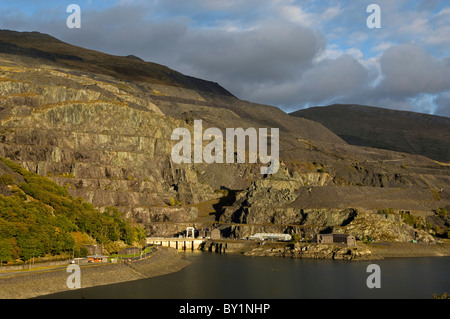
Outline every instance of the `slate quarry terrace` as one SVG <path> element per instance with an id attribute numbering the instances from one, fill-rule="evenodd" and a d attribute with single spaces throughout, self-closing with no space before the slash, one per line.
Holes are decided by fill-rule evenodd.
<path id="1" fill-rule="evenodd" d="M 255 128 L 247 128 L 244 132 L 244 128 L 226 128 L 226 138 L 225 142 L 226 148 L 226 152 L 225 157 L 226 163 L 235 163 L 235 140 L 237 137 L 237 163 L 245 163 L 246 137 L 249 139 L 249 163 L 257 163 L 258 157 L 262 164 L 271 164 L 267 166 L 260 167 L 261 174 L 275 174 L 279 168 L 279 128 L 271 128 L 271 138 L 270 142 L 271 150 L 271 155 L 268 155 L 267 145 L 268 139 L 267 128 L 259 128 L 258 134 Z M 222 130 L 215 128 L 207 128 L 203 133 L 202 120 L 194 120 L 194 157 L 194 163 L 224 163 L 224 158 L 223 149 L 224 143 Z M 176 128 L 172 133 L 171 140 L 181 140 L 172 147 L 171 158 L 174 163 L 191 163 L 191 132 L 186 128 Z M 203 140 L 211 140 L 214 135 L 213 140 L 203 148 Z M 182 150 L 182 155 L 179 154 Z"/>

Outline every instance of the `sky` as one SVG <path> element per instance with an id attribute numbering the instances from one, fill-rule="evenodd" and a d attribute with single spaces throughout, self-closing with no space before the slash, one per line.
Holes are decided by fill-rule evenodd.
<path id="1" fill-rule="evenodd" d="M 450 0 L 349 0 L 345 1 L 323 0 L 125 0 L 88 0 L 10 1 L 0 0 L 0 28 L 21 31 L 37 31 L 49 34 L 65 42 L 115 55 L 135 55 L 145 60 L 162 64 L 185 74 L 217 82 L 240 99 L 277 106 L 288 113 L 307 107 L 328 105 L 336 103 L 367 105 L 432 114 L 450 117 Z M 71 3 L 79 5 L 81 12 L 81 28 L 67 28 L 66 21 L 70 14 L 66 10 Z M 367 22 L 373 12 L 366 9 L 371 3 L 380 7 L 380 28 L 369 28 Z"/>

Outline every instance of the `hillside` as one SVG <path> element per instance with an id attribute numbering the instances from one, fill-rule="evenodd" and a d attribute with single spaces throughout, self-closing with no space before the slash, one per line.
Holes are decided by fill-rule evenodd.
<path id="1" fill-rule="evenodd" d="M 445 117 L 373 107 L 357 105 L 337 105 L 322 107 L 313 107 L 290 113 L 290 115 L 309 119 L 321 123 L 339 136 L 349 144 L 379 148 L 414 154 L 423 155 L 433 159 L 445 162 L 450 162 L 450 119 Z"/>
<path id="2" fill-rule="evenodd" d="M 44 63 L 62 66 L 73 71 L 81 71 L 113 77 L 125 81 L 138 81 L 157 84 L 168 84 L 177 87 L 185 88 L 203 92 L 206 94 L 215 94 L 229 96 L 233 95 L 215 83 L 184 75 L 159 64 L 144 61 L 138 58 L 131 56 L 124 57 L 111 55 L 92 50 L 81 48 L 65 43 L 49 35 L 36 32 L 19 32 L 7 30 L 0 30 L 0 53 L 12 55 L 26 63 L 30 59 L 39 59 Z"/>
<path id="3" fill-rule="evenodd" d="M 69 254 L 77 257 L 83 254 L 83 244 L 101 243 L 107 247 L 109 243 L 120 240 L 129 245 L 144 238 L 142 230 L 124 221 L 117 210 L 111 209 L 104 213 L 100 212 L 80 198 L 73 198 L 66 189 L 57 185 L 47 178 L 27 171 L 18 165 L 0 157 L 0 258 L 3 263 L 18 260 L 26 261 L 32 258 L 54 255 Z"/>
<path id="4" fill-rule="evenodd" d="M 186 76 L 162 66 L 132 57 L 118 57 L 69 45 L 44 34 L 1 31 L 0 37 L 0 155 L 20 165 L 29 171 L 48 178 L 65 189 L 74 198 L 80 197 L 101 212 L 113 206 L 125 217 L 144 227 L 148 236 L 174 236 L 193 224 L 197 229 L 218 225 L 225 237 L 245 237 L 258 232 L 287 232 L 304 236 L 336 230 L 354 234 L 359 240 L 368 237 L 398 241 L 407 241 L 417 238 L 424 242 L 435 242 L 436 236 L 445 236 L 449 224 L 447 214 L 438 213 L 450 208 L 450 166 L 420 155 L 352 145 L 318 122 L 290 115 L 273 106 L 242 101 L 214 83 Z M 175 128 L 186 128 L 192 133 L 194 121 L 202 119 L 204 128 L 279 128 L 280 168 L 276 175 L 261 175 L 260 170 L 262 163 L 192 163 L 176 164 L 171 157 L 172 146 L 177 142 L 170 139 Z M 387 217 L 377 211 L 392 209 Z M 413 225 L 406 224 L 403 220 L 415 219 Z M 384 227 L 376 227 L 381 221 Z"/>

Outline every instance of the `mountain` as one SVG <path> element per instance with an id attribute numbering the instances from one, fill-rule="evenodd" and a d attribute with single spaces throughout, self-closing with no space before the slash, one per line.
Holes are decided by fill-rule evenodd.
<path id="1" fill-rule="evenodd" d="M 400 241 L 416 239 L 425 242 L 436 242 L 435 234 L 443 236 L 448 228 L 448 217 L 442 212 L 450 208 L 450 166 L 424 156 L 349 144 L 319 122 L 290 115 L 275 107 L 241 100 L 216 83 L 187 76 L 163 66 L 130 56 L 119 57 L 70 45 L 47 35 L 34 32 L 0 31 L 0 156 L 19 164 L 29 171 L 47 177 L 67 190 L 70 196 L 83 198 L 101 212 L 113 207 L 145 228 L 148 236 L 173 236 L 193 225 L 197 228 L 217 226 L 224 237 L 245 237 L 258 232 L 287 232 L 308 238 L 318 232 L 337 231 L 354 234 L 358 239 L 371 238 Z M 173 130 L 184 127 L 193 135 L 195 120 L 202 120 L 203 130 L 216 127 L 224 132 L 226 128 L 279 128 L 280 168 L 276 174 L 262 175 L 259 170 L 263 163 L 175 163 L 171 158 L 172 148 L 177 142 L 171 139 Z M 203 147 L 211 141 L 203 140 Z"/>
<path id="2" fill-rule="evenodd" d="M 338 104 L 324 107 L 313 107 L 289 113 L 294 116 L 305 118 L 321 123 L 335 133 L 349 144 L 379 148 L 414 154 L 420 154 L 439 161 L 450 162 L 450 118 L 412 112 L 392 110 L 388 109 L 358 105 L 347 105 Z"/>
<path id="3" fill-rule="evenodd" d="M 14 55 L 17 57 L 22 57 L 24 62 L 29 58 L 37 58 L 43 63 L 50 63 L 54 65 L 63 66 L 69 70 L 87 72 L 104 76 L 109 76 L 124 81 L 138 81 L 148 83 L 153 83 L 168 84 L 172 86 L 221 95 L 232 96 L 230 93 L 215 83 L 187 76 L 161 65 L 144 61 L 131 55 L 124 57 L 111 55 L 70 45 L 48 35 L 37 32 L 18 32 L 7 30 L 0 30 L 0 52 L 6 54 Z"/>

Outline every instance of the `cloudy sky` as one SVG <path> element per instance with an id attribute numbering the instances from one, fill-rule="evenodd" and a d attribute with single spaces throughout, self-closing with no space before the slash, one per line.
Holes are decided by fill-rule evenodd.
<path id="1" fill-rule="evenodd" d="M 349 0 L 345 1 L 319 0 L 132 0 L 11 1 L 0 0 L 0 28 L 22 31 L 38 31 L 50 34 L 68 43 L 117 55 L 135 55 L 145 60 L 160 63 L 186 74 L 217 82 L 241 99 L 278 106 L 287 112 L 311 106 L 339 103 L 353 103 L 450 116 L 450 2 L 446 0 Z M 81 7 L 81 29 L 70 29 L 66 26 L 67 6 L 73 2 Z M 368 4 L 378 4 L 381 10 L 381 28 L 368 28 L 366 21 L 371 13 L 366 11 Z"/>

